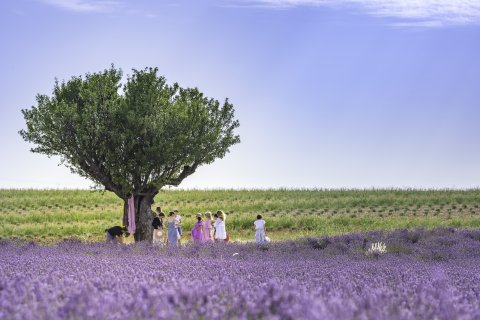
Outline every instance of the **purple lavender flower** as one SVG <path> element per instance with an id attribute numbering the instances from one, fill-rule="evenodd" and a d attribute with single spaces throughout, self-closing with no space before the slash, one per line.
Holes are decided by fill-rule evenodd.
<path id="1" fill-rule="evenodd" d="M 0 319 L 434 319 L 480 319 L 480 230 L 427 229 L 377 232 L 272 243 L 261 247 L 252 243 L 244 244 L 235 243 L 200 246 L 186 246 L 174 251 L 158 249 L 146 243 L 125 246 L 96 243 L 87 244 L 76 241 L 65 241 L 51 247 L 26 243 L 2 242 L 0 250 Z M 386 243 L 387 251 L 374 259 L 365 255 L 365 249 L 378 242 Z"/>

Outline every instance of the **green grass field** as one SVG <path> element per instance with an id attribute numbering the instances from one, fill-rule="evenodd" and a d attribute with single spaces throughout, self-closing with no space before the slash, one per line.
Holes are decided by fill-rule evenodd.
<path id="1" fill-rule="evenodd" d="M 195 213 L 201 212 L 223 210 L 227 213 L 227 230 L 233 240 L 252 240 L 254 232 L 252 226 L 257 214 L 262 214 L 267 222 L 267 232 L 273 240 L 289 239 L 310 236 L 332 235 L 381 229 L 385 230 L 422 227 L 431 228 L 435 227 L 480 228 L 480 189 L 463 190 L 297 190 L 277 189 L 272 190 L 165 190 L 157 194 L 153 208 L 160 205 L 165 213 L 177 207 L 183 216 L 183 229 L 188 232 L 193 226 Z M 123 204 L 114 194 L 83 190 L 0 190 L 0 238 L 5 239 L 17 238 L 45 242 L 55 242 L 65 238 L 74 237 L 90 241 L 102 241 L 104 237 L 104 229 L 114 225 L 121 225 Z"/>

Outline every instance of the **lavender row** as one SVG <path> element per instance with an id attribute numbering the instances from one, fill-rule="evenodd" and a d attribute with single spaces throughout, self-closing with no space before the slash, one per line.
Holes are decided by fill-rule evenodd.
<path id="1" fill-rule="evenodd" d="M 144 243 L 128 246 L 97 243 L 87 244 L 72 240 L 52 246 L 40 246 L 33 243 L 1 242 L 0 247 L 0 319 L 340 319 L 480 319 L 480 230 L 439 229 L 428 231 L 422 229 L 413 231 L 375 232 L 332 237 L 312 238 L 264 245 L 232 243 L 199 246 L 189 245 L 177 250 L 159 249 Z M 372 256 L 364 254 L 368 247 L 379 240 L 386 244 L 387 253 Z"/>

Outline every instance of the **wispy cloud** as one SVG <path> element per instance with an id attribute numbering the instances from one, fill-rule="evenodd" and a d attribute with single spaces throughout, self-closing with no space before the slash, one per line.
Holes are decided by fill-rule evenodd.
<path id="1" fill-rule="evenodd" d="M 273 8 L 286 8 L 306 6 L 345 7 L 357 11 L 380 17 L 386 17 L 393 18 L 401 20 L 391 24 L 399 26 L 412 26 L 435 27 L 447 25 L 476 24 L 480 24 L 480 0 L 252 0 L 248 2 L 251 5 Z"/>
<path id="2" fill-rule="evenodd" d="M 44 3 L 57 7 L 64 10 L 78 12 L 103 12 L 112 11 L 119 5 L 118 1 L 86 0 L 43 0 Z"/>

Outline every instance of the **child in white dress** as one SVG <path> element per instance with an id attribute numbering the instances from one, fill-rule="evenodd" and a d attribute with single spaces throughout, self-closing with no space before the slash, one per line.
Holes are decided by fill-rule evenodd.
<path id="1" fill-rule="evenodd" d="M 255 231 L 256 231 L 255 236 L 255 240 L 257 244 L 263 244 L 267 242 L 266 237 L 266 232 L 265 225 L 266 221 L 264 220 L 263 219 L 262 215 L 257 215 L 257 219 L 254 223 Z"/>

